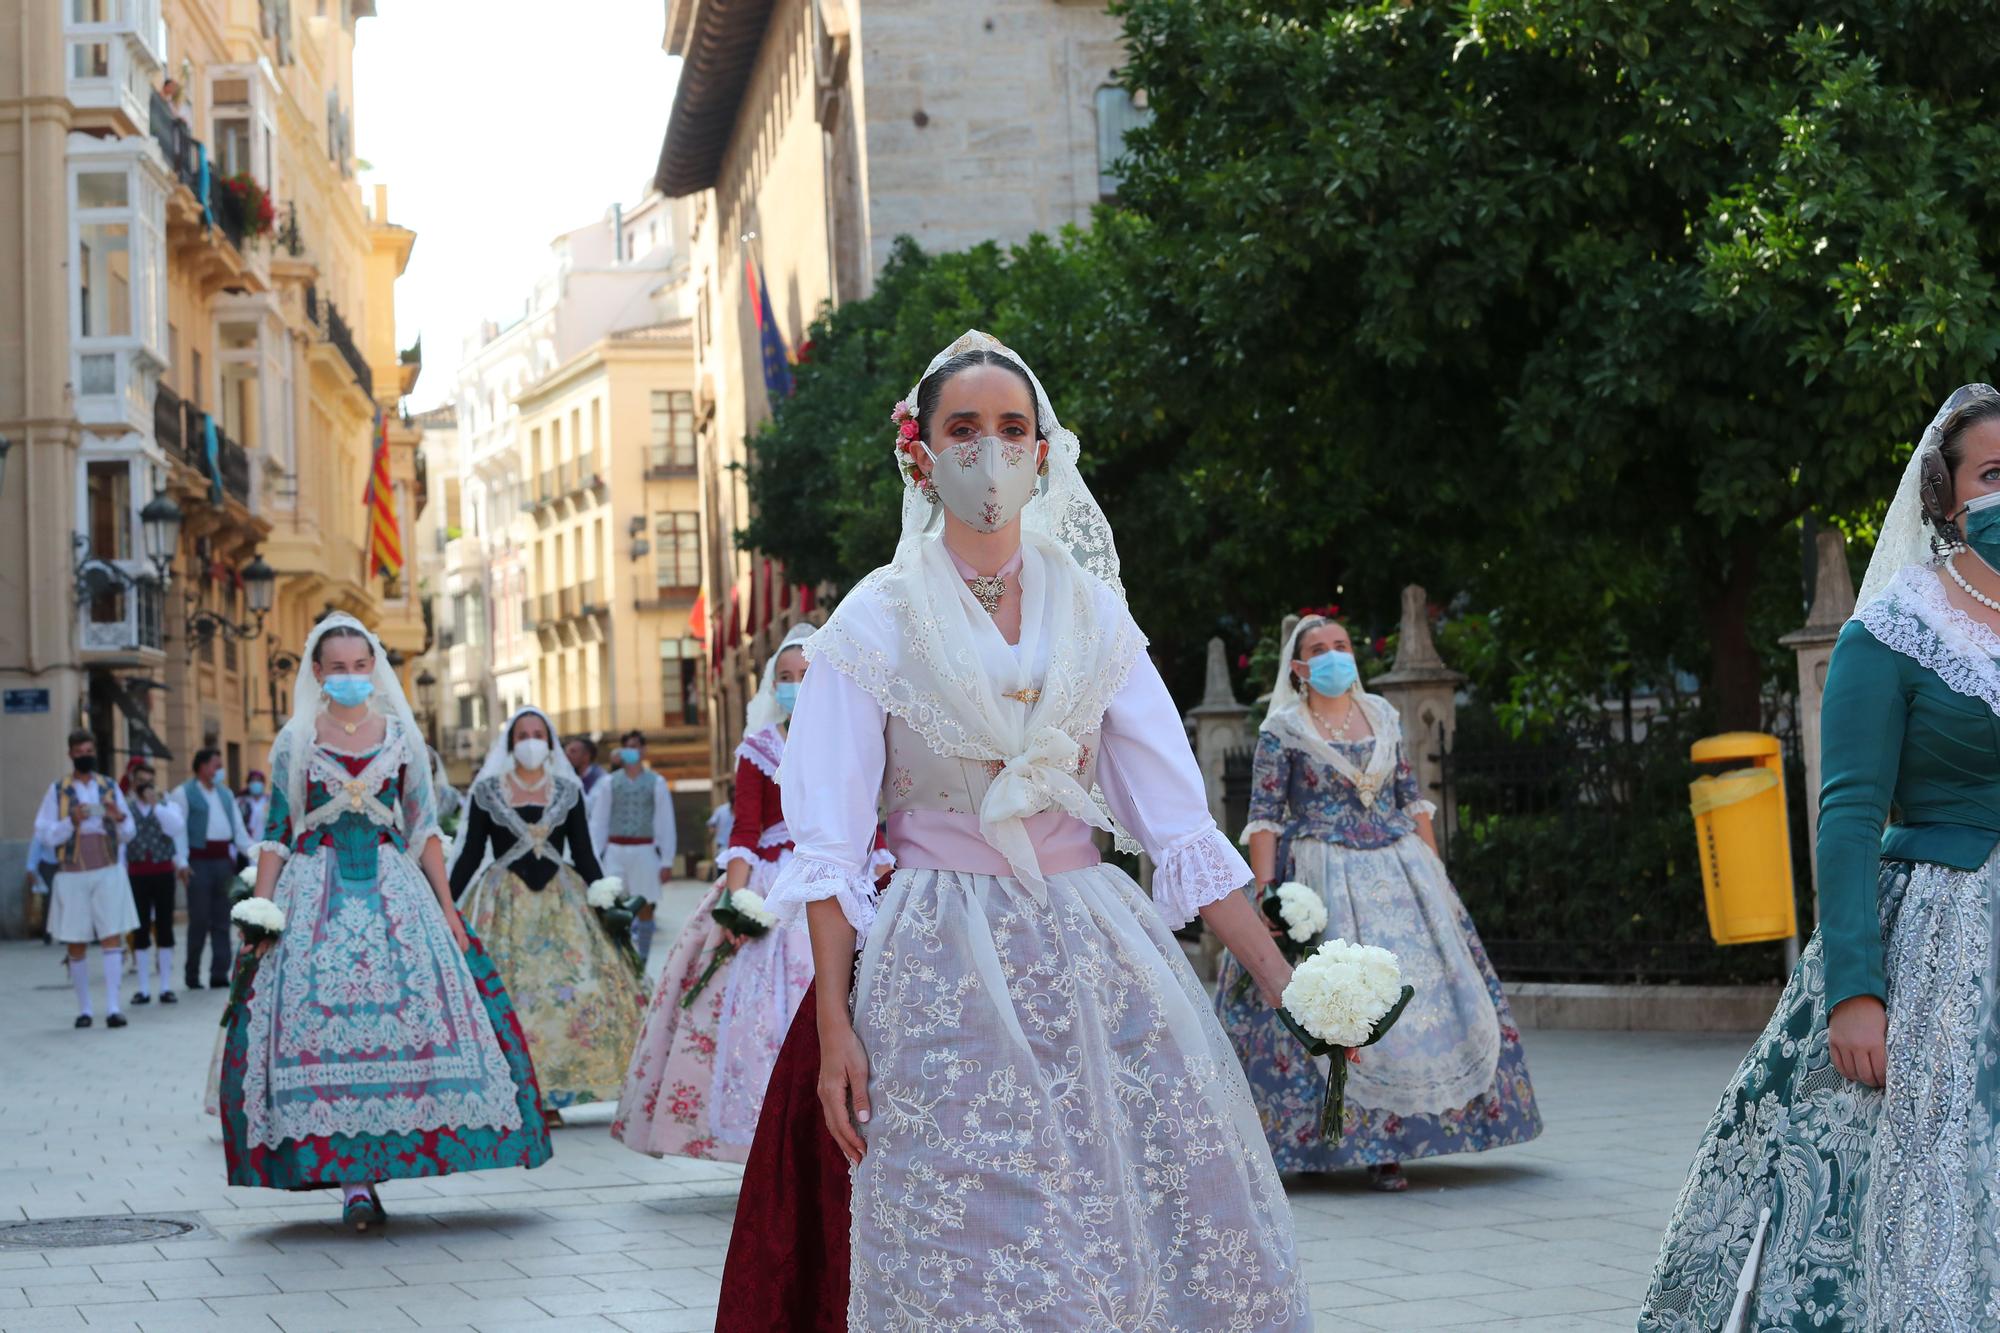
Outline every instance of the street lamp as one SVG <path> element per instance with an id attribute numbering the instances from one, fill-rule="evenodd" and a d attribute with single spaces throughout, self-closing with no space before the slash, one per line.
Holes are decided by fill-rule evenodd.
<path id="1" fill-rule="evenodd" d="M 221 634 L 240 640 L 248 640 L 262 633 L 266 616 L 271 609 L 276 573 L 259 555 L 241 573 L 247 604 L 254 617 L 253 621 L 239 624 L 216 612 L 203 608 L 189 613 L 185 627 L 190 662 L 199 649 Z"/>
<path id="2" fill-rule="evenodd" d="M 172 565 L 177 548 L 183 519 L 182 511 L 166 492 L 160 490 L 143 508 L 140 515 L 144 544 L 147 556 L 154 566 L 163 588 L 170 582 Z"/>
<path id="3" fill-rule="evenodd" d="M 427 714 L 434 713 L 437 703 L 438 679 L 426 668 L 416 678 L 415 683 L 420 708 Z"/>
<path id="4" fill-rule="evenodd" d="M 276 571 L 258 554 L 243 572 L 248 607 L 257 616 L 260 629 L 264 617 L 273 605 Z"/>
<path id="5" fill-rule="evenodd" d="M 288 676 L 298 671 L 302 660 L 299 655 L 282 649 L 278 637 L 272 635 L 267 637 L 267 685 L 270 697 L 270 713 L 274 728 L 281 724 L 279 701 L 279 681 L 282 676 Z"/>

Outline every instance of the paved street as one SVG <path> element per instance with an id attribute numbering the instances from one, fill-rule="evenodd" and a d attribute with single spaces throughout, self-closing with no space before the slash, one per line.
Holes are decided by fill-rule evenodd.
<path id="1" fill-rule="evenodd" d="M 399 1328 L 617 1330 L 647 1333 L 710 1328 L 735 1197 L 736 1168 L 642 1158 L 608 1139 L 609 1106 L 574 1115 L 548 1167 L 390 1184 L 383 1193 L 395 1216 L 387 1235 L 357 1237 L 338 1229 L 330 1193 L 298 1197 L 224 1186 L 219 1128 L 200 1112 L 200 1096 L 223 996 L 205 990 L 172 1009 L 138 1008 L 128 1029 L 73 1031 L 73 996 L 52 947 L 0 943 L 0 1010 L 10 1017 L 0 1068 L 0 1228 L 23 1219 L 118 1216 L 173 1219 L 194 1225 L 177 1238 L 37 1249 L 0 1239 L 0 1329 L 278 1330 L 301 1333 Z M 1747 1037 L 1531 1032 L 1528 1051 L 1550 1131 L 1530 1146 L 1414 1169 L 1412 1191 L 1399 1197 L 1368 1194 L 1355 1178 L 1295 1183 L 1292 1192 L 1321 1329 L 1594 1330 L 1632 1326 L 1632 1312 L 1694 1139 Z M 692 889 L 675 895 L 681 912 L 692 906 Z"/>

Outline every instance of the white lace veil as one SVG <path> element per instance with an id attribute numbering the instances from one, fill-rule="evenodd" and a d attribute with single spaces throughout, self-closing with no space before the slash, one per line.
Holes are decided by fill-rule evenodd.
<path id="1" fill-rule="evenodd" d="M 562 748 L 562 740 L 552 720 L 545 711 L 531 705 L 518 709 L 496 733 L 481 766 L 466 789 L 466 805 L 446 860 L 447 870 L 454 866 L 464 849 L 471 820 L 471 805 L 482 782 L 489 778 L 501 776 L 514 766 L 508 739 L 520 718 L 530 715 L 540 718 L 548 731 L 550 751 L 543 770 L 557 779 L 565 779 L 580 786 L 580 780 Z"/>
<path id="2" fill-rule="evenodd" d="M 1046 653 L 1046 671 L 1025 715 L 1003 701 L 980 646 L 988 618 L 965 587 L 943 545 L 939 508 L 919 489 L 900 449 L 896 455 L 905 480 L 901 533 L 894 558 L 858 583 L 808 644 L 810 660 L 828 662 L 871 694 L 891 716 L 902 719 L 939 755 L 1000 765 L 980 810 L 982 836 L 1005 855 L 1017 876 L 1037 892 L 1044 887 L 1023 820 L 1041 810 L 1060 809 L 1093 826 L 1118 834 L 1101 797 L 1077 781 L 1080 739 L 1093 732 L 1147 644 L 1125 606 L 1113 532 L 1078 471 L 1079 443 L 1060 423 L 1039 380 L 1018 354 L 976 329 L 961 336 L 931 359 L 924 379 L 964 352 L 985 351 L 1005 358 L 1023 371 L 1036 395 L 1038 434 L 1048 441 L 1047 474 L 1021 514 L 1022 584 L 1025 600 L 1021 658 Z"/>
<path id="3" fill-rule="evenodd" d="M 1077 436 L 1061 424 L 1039 379 L 1019 355 L 986 333 L 970 329 L 934 357 L 905 400 L 914 409 L 922 382 L 954 357 L 976 350 L 1000 355 L 1020 368 L 1031 384 L 1036 399 L 1038 433 L 1048 441 L 1047 474 L 1022 512 L 1023 539 L 1040 534 L 1069 552 L 1080 566 L 1123 595 L 1119 561 L 1110 525 L 1079 471 L 1080 444 Z M 939 527 L 941 506 L 928 500 L 905 473 L 901 534 L 893 564 L 906 569 L 916 568 L 924 539 Z"/>
<path id="4" fill-rule="evenodd" d="M 308 759 L 316 740 L 317 719 L 326 706 L 313 662 L 321 640 L 330 633 L 357 634 L 367 640 L 372 656 L 372 692 L 366 707 L 389 720 L 391 734 L 399 730 L 412 760 L 404 766 L 406 799 L 413 797 L 434 817 L 437 807 L 429 755 L 397 676 L 380 641 L 358 619 L 338 611 L 319 620 L 307 637 L 293 685 L 291 717 L 274 740 L 271 759 L 272 781 L 282 780 L 287 806 L 295 822 L 305 814 Z M 412 856 L 423 849 L 410 846 Z"/>
<path id="5" fill-rule="evenodd" d="M 1856 601 L 1856 614 L 1887 589 L 1898 573 L 1908 565 L 1929 563 L 1933 556 L 1931 533 L 1923 512 L 1920 490 L 1921 459 L 1928 448 L 1941 443 L 1943 423 L 1954 411 L 1975 398 L 2000 396 L 2000 392 L 1985 383 L 1973 383 L 1962 386 L 1947 397 L 1923 432 L 1911 454 L 1881 528 L 1864 580 Z"/>
<path id="6" fill-rule="evenodd" d="M 775 697 L 775 676 L 779 659 L 788 650 L 802 647 L 815 631 L 816 626 L 801 621 L 789 630 L 778 648 L 767 661 L 756 692 L 746 709 L 744 735 L 749 736 L 785 720 L 785 713 Z"/>
<path id="7" fill-rule="evenodd" d="M 1401 732 L 1400 715 L 1391 703 L 1367 691 L 1358 674 L 1347 692 L 1363 710 L 1376 741 L 1367 767 L 1359 767 L 1321 734 L 1310 714 L 1306 689 L 1289 668 L 1297 658 L 1301 638 L 1314 630 L 1336 622 L 1326 616 L 1303 616 L 1283 644 L 1268 710 L 1259 730 L 1275 734 L 1290 747 L 1302 751 L 1333 768 L 1357 787 L 1369 804 L 1393 775 Z"/>

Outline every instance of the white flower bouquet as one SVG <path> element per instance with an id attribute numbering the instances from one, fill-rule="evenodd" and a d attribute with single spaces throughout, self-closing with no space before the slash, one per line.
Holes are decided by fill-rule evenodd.
<path id="1" fill-rule="evenodd" d="M 758 893 L 745 889 L 725 892 L 711 911 L 712 920 L 739 939 L 760 937 L 776 925 L 776 918 Z M 720 967 L 738 951 L 738 940 L 726 939 L 713 950 L 706 967 L 698 979 L 681 997 L 681 1008 L 690 1008 Z"/>
<path id="2" fill-rule="evenodd" d="M 626 894 L 622 878 L 607 875 L 591 883 L 586 890 L 586 903 L 597 915 L 601 925 L 630 965 L 643 981 L 645 963 L 639 957 L 631 938 L 632 924 L 644 904 L 642 899 Z"/>
<path id="3" fill-rule="evenodd" d="M 1415 992 L 1402 979 L 1399 963 L 1393 953 L 1378 947 L 1353 944 L 1338 938 L 1327 942 L 1297 966 L 1283 994 L 1280 1018 L 1314 1057 L 1330 1057 L 1320 1127 L 1322 1138 L 1337 1138 L 1341 1129 L 1349 1052 L 1379 1042 L 1400 1017 Z"/>
<path id="4" fill-rule="evenodd" d="M 262 957 L 261 945 L 280 939 L 286 926 L 285 912 L 271 900 L 251 895 L 235 902 L 229 915 L 242 937 L 244 947 L 238 953 L 232 977 L 230 992 L 221 1020 L 221 1026 L 227 1028 L 247 998 Z"/>
<path id="5" fill-rule="evenodd" d="M 1327 927 L 1328 917 L 1324 899 L 1307 885 L 1289 880 L 1263 896 L 1260 905 L 1264 914 L 1279 930 L 1275 938 L 1281 953 L 1287 961 L 1296 965 L 1306 956 L 1313 943 Z M 1236 984 L 1230 998 L 1239 1001 L 1249 992 L 1252 979 L 1246 968 Z"/>

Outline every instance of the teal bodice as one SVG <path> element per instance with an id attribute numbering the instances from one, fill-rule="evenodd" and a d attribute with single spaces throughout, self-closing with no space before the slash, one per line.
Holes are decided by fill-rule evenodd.
<path id="1" fill-rule="evenodd" d="M 332 783 L 327 774 L 315 771 L 308 778 L 305 790 L 306 808 L 311 813 L 339 803 L 350 807 L 333 818 L 307 826 L 293 819 L 283 784 L 274 784 L 265 833 L 267 839 L 284 844 L 294 854 L 311 854 L 324 848 L 334 851 L 341 879 L 355 883 L 376 878 L 378 849 L 386 843 L 400 851 L 408 850 L 402 832 L 394 826 L 371 819 L 365 806 L 353 799 L 358 793 Z M 380 781 L 367 782 L 365 792 L 377 803 L 394 811 L 403 800 L 404 769 L 398 765 L 383 774 Z M 381 747 L 359 755 L 350 755 L 321 747 L 319 753 L 353 776 L 362 776 Z"/>
<path id="2" fill-rule="evenodd" d="M 1817 846 L 1821 933 L 1825 955 L 1828 1008 L 1856 995 L 1884 996 L 1886 989 L 1876 889 L 1882 859 L 1930 862 L 1968 871 L 1981 867 L 2000 840 L 2000 636 L 1950 605 L 1931 571 L 1913 566 L 1842 630 L 1829 666 L 1822 716 L 1822 784 Z"/>

